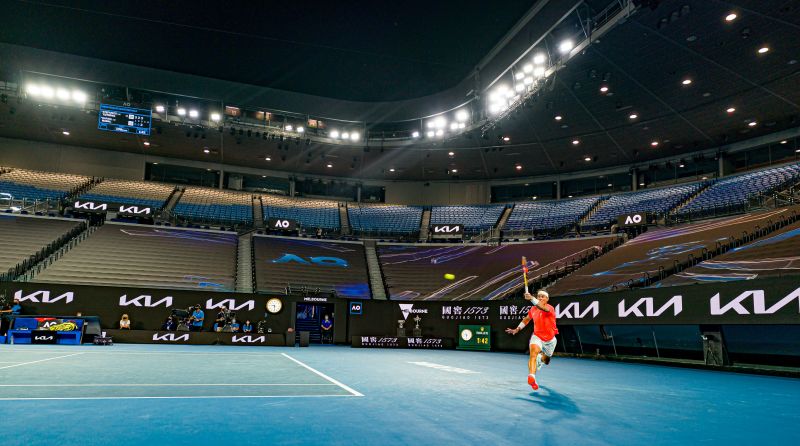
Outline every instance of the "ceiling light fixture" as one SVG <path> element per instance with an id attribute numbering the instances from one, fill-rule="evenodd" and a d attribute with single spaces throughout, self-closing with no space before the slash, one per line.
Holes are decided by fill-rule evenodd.
<path id="1" fill-rule="evenodd" d="M 768 52 L 769 52 L 770 48 L 765 46 L 758 49 L 758 53 L 760 54 L 764 54 Z"/>
<path id="2" fill-rule="evenodd" d="M 448 155 L 452 157 L 453 155 L 454 157 L 454 153 L 455 152 L 452 151 L 448 152 Z"/>
<path id="3" fill-rule="evenodd" d="M 501 139 L 505 142 L 509 142 L 510 141 L 510 137 L 509 136 L 505 136 Z"/>
<path id="4" fill-rule="evenodd" d="M 589 162 L 593 159 L 592 158 L 588 156 L 584 158 L 584 161 Z"/>
<path id="5" fill-rule="evenodd" d="M 748 123 L 748 126 L 753 127 L 755 127 L 757 125 L 757 121 L 752 121 Z"/>
<path id="6" fill-rule="evenodd" d="M 553 118 L 557 121 L 561 121 L 563 118 L 561 115 L 557 115 Z"/>
<path id="7" fill-rule="evenodd" d="M 267 156 L 269 157 L 265 157 L 265 161 L 271 161 L 271 157 Z"/>
<path id="8" fill-rule="evenodd" d="M 150 142 L 148 141 L 144 141 L 143 144 L 144 146 L 148 147 L 150 146 Z"/>
<path id="9" fill-rule="evenodd" d="M 726 112 L 730 114 L 735 112 L 736 110 L 736 108 L 732 107 L 730 107 L 726 109 Z"/>
<path id="10" fill-rule="evenodd" d="M 205 149 L 202 151 L 206 154 L 209 154 L 210 152 L 210 150 L 206 148 L 207 149 Z"/>
<path id="11" fill-rule="evenodd" d="M 780 141 L 780 144 L 787 144 L 788 142 L 787 140 L 784 140 Z"/>
<path id="12" fill-rule="evenodd" d="M 736 13 L 730 13 L 725 17 L 725 21 L 730 22 L 734 21 L 737 17 L 738 17 Z"/>
<path id="13" fill-rule="evenodd" d="M 71 133 L 67 130 L 63 130 L 65 131 L 62 131 L 62 134 L 65 136 L 69 136 L 70 134 Z"/>
<path id="14" fill-rule="evenodd" d="M 609 88 L 610 87 L 604 86 L 603 85 L 600 89 L 600 91 L 604 93 L 607 92 L 608 92 Z"/>
<path id="15" fill-rule="evenodd" d="M 682 85 L 687 86 L 691 84 L 692 83 L 692 79 L 687 78 L 681 81 Z"/>
<path id="16" fill-rule="evenodd" d="M 638 115 L 634 113 L 633 113 L 629 115 L 629 119 L 633 120 L 638 118 Z"/>
<path id="17" fill-rule="evenodd" d="M 515 166 L 516 170 L 522 170 L 522 165 L 517 165 Z"/>
<path id="18" fill-rule="evenodd" d="M 327 168 L 331 168 L 334 166 L 330 163 L 328 163 L 327 166 Z"/>
<path id="19" fill-rule="evenodd" d="M 577 145 L 580 144 L 580 141 L 576 139 L 577 140 L 573 140 L 572 143 L 573 145 Z"/>

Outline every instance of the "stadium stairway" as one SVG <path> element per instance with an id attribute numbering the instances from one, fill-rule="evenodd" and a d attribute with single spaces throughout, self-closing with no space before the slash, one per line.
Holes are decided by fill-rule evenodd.
<path id="1" fill-rule="evenodd" d="M 249 293 L 253 293 L 255 289 L 254 280 L 254 262 L 252 238 L 254 231 L 250 231 L 239 236 L 237 250 L 237 267 L 235 287 L 235 292 Z"/>
<path id="2" fill-rule="evenodd" d="M 427 241 L 429 234 L 429 230 L 431 218 L 431 212 L 432 212 L 430 207 L 423 208 L 420 227 L 419 237 L 419 241 Z"/>
<path id="3" fill-rule="evenodd" d="M 172 193 L 167 199 L 163 207 L 163 211 L 164 215 L 171 215 L 172 211 L 176 205 L 179 201 L 183 194 L 185 189 L 182 189 L 176 186 L 174 191 Z"/>
<path id="4" fill-rule="evenodd" d="M 309 340 L 313 343 L 321 343 L 321 334 L 319 314 L 312 317 L 304 319 L 298 318 L 296 321 L 295 329 L 296 335 L 296 343 L 300 343 L 300 331 L 309 331 Z"/>
<path id="5" fill-rule="evenodd" d="M 261 196 L 252 196 L 252 205 L 253 223 L 255 228 L 264 228 L 263 211 L 263 205 L 262 201 Z M 241 243 L 241 237 L 240 240 Z"/>
<path id="6" fill-rule="evenodd" d="M 365 240 L 364 243 L 369 280 L 373 299 L 382 300 L 387 300 L 386 288 L 383 280 L 383 276 L 376 250 L 376 240 Z"/>
<path id="7" fill-rule="evenodd" d="M 70 191 L 66 198 L 70 202 L 77 199 L 81 195 L 92 189 L 95 186 L 104 180 L 101 178 L 91 178 L 85 183 Z"/>
<path id="8" fill-rule="evenodd" d="M 496 226 L 496 229 L 502 230 L 505 226 L 513 210 L 514 206 L 513 202 L 512 204 L 508 205 L 503 211 Z"/>
<path id="9" fill-rule="evenodd" d="M 688 204 L 703 192 L 714 183 L 713 179 L 712 181 L 706 181 L 702 183 L 700 188 L 699 188 L 693 193 L 688 196 L 680 202 L 675 206 L 667 211 L 666 214 L 669 215 L 675 213 Z"/>
<path id="10" fill-rule="evenodd" d="M 346 203 L 339 203 L 338 211 L 339 210 L 340 221 L 341 235 L 351 235 L 351 228 L 349 222 L 349 220 Z"/>
<path id="11" fill-rule="evenodd" d="M 27 282 L 31 281 L 44 270 L 93 234 L 100 226 L 91 226 L 87 224 L 72 236 L 63 241 L 59 246 L 54 246 L 55 250 L 47 257 L 40 262 L 31 266 L 28 270 L 18 276 L 17 281 Z"/>
<path id="12" fill-rule="evenodd" d="M 594 203 L 578 221 L 578 225 L 581 226 L 585 225 L 592 215 L 594 215 L 597 211 L 599 209 L 609 200 L 609 197 L 601 197 L 598 201 Z"/>

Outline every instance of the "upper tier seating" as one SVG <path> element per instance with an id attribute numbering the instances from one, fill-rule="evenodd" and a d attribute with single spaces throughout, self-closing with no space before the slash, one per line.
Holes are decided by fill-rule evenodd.
<path id="1" fill-rule="evenodd" d="M 552 230 L 576 224 L 579 220 L 601 197 L 590 197 L 555 201 L 529 202 L 517 203 L 514 208 L 506 224 L 504 229 L 515 230 Z"/>
<path id="2" fill-rule="evenodd" d="M 233 291 L 235 282 L 238 236 L 230 233 L 157 228 L 144 226 L 107 223 L 35 277 L 34 282 L 48 282 L 114 286 L 129 286 L 186 289 L 208 289 L 216 291 Z"/>
<path id="3" fill-rule="evenodd" d="M 48 245 L 78 226 L 82 222 L 78 220 L 73 221 L 51 218 L 43 218 L 0 214 L 0 273 L 4 273 L 8 270 L 37 253 Z"/>
<path id="4" fill-rule="evenodd" d="M 704 261 L 694 266 L 669 277 L 659 282 L 656 286 L 666 286 L 685 285 L 698 283 L 723 282 L 789 275 L 790 274 L 800 275 L 800 222 L 796 222 L 781 229 L 770 235 L 734 249 L 712 259 Z"/>
<path id="5" fill-rule="evenodd" d="M 0 175 L 0 197 L 19 199 L 44 200 L 51 199 L 57 200 L 66 197 L 71 191 L 88 182 L 90 178 L 85 176 L 42 172 L 17 169 Z"/>
<path id="6" fill-rule="evenodd" d="M 500 299 L 512 292 L 520 289 L 523 284 L 520 262 L 521 256 L 527 256 L 529 269 L 528 277 L 532 282 L 539 276 L 571 264 L 613 242 L 617 236 L 607 236 L 565 240 L 543 241 L 530 243 L 506 244 L 499 246 L 473 245 L 428 245 L 378 244 L 379 258 L 391 299 L 402 300 L 483 300 Z M 444 279 L 445 274 L 455 274 L 455 280 Z"/>
<path id="7" fill-rule="evenodd" d="M 649 230 L 557 282 L 548 289 L 552 295 L 582 294 L 611 291 L 644 284 L 649 277 L 658 278 L 660 267 L 669 272 L 677 263 L 685 263 L 691 258 L 702 259 L 703 253 L 717 249 L 717 243 L 728 243 L 728 240 L 742 237 L 743 233 L 751 234 L 759 228 L 767 228 L 770 224 L 790 217 L 798 212 L 798 208 L 784 208 L 730 218 L 710 220 L 694 224 Z"/>
<path id="8" fill-rule="evenodd" d="M 348 298 L 367 299 L 371 297 L 368 279 L 365 252 L 363 244 L 354 242 L 336 242 L 311 239 L 262 236 L 254 236 L 253 240 L 257 291 L 272 293 L 284 293 L 288 285 L 304 285 L 310 288 L 322 288 L 334 289 L 339 297 Z"/>
<path id="9" fill-rule="evenodd" d="M 352 205 L 348 206 L 348 216 L 351 227 L 357 231 L 361 231 L 396 234 L 409 234 L 419 231 L 423 208 L 419 206 L 385 205 Z"/>
<path id="10" fill-rule="evenodd" d="M 701 193 L 687 205 L 678 210 L 677 214 L 685 214 L 705 209 L 724 207 L 746 203 L 751 196 L 772 190 L 788 183 L 800 180 L 800 163 L 784 166 L 766 169 L 729 177 L 719 180 Z"/>
<path id="11" fill-rule="evenodd" d="M 174 190 L 175 186 L 151 182 L 139 181 L 113 180 L 105 180 L 92 188 L 89 192 L 84 194 L 78 198 L 82 200 L 103 202 L 124 205 L 146 206 L 156 209 L 160 209 Z"/>
<path id="12" fill-rule="evenodd" d="M 610 196 L 608 200 L 600 206 L 594 214 L 589 218 L 584 226 L 610 226 L 611 221 L 624 214 L 645 212 L 654 213 L 665 213 L 699 189 L 700 183 L 687 184 L 620 194 Z"/>
<path id="13" fill-rule="evenodd" d="M 472 206 L 433 206 L 431 213 L 431 224 L 462 224 L 467 231 L 480 231 L 492 228 L 497 223 L 505 208 L 505 205 L 474 205 Z"/>
<path id="14" fill-rule="evenodd" d="M 191 220 L 196 220 L 229 223 L 252 223 L 253 219 L 252 206 L 252 195 L 248 193 L 236 192 L 216 189 L 196 187 L 187 187 L 180 200 L 173 210 L 174 214 Z"/>
<path id="15" fill-rule="evenodd" d="M 303 228 L 317 228 L 338 230 L 340 226 L 338 206 L 337 202 L 330 200 L 322 200 L 291 198 L 272 195 L 262 195 L 263 212 L 265 221 L 270 218 L 278 218 L 295 219 Z"/>

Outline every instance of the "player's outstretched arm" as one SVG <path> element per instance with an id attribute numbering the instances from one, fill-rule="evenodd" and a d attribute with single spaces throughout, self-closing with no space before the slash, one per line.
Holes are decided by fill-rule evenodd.
<path id="1" fill-rule="evenodd" d="M 520 331 L 525 328 L 525 326 L 529 323 L 530 319 L 527 315 L 522 320 L 519 325 L 515 328 L 506 328 L 505 332 L 512 335 L 515 335 Z"/>

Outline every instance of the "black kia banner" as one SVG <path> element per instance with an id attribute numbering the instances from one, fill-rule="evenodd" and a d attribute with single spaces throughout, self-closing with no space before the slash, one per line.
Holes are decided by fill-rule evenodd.
<path id="1" fill-rule="evenodd" d="M 437 239 L 458 239 L 462 238 L 464 233 L 464 229 L 463 225 L 459 224 L 435 224 L 431 226 L 430 234 L 432 238 Z"/>

